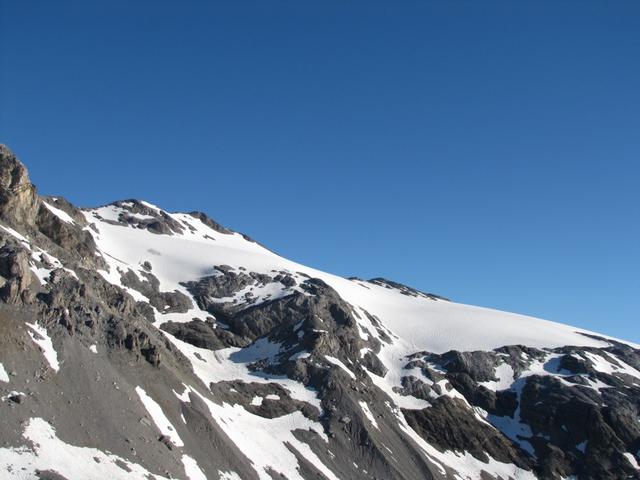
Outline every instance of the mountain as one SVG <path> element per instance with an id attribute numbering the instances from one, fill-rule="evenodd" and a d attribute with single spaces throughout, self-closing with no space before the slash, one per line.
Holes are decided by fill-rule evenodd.
<path id="1" fill-rule="evenodd" d="M 566 325 L 514 314 L 465 305 L 385 279 L 345 279 L 284 259 L 246 236 L 223 227 L 201 212 L 169 213 L 144 201 L 127 200 L 92 209 L 78 209 L 61 197 L 39 197 L 25 168 L 6 147 L 0 148 L 0 479 L 219 479 L 228 480 L 307 479 L 640 479 L 640 346 Z"/>

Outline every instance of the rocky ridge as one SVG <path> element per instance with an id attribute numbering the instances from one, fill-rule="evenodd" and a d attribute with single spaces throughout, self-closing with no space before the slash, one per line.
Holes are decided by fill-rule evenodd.
<path id="1" fill-rule="evenodd" d="M 442 349 L 439 342 L 447 327 L 435 317 L 499 315 L 485 310 L 474 310 L 386 279 L 340 279 L 282 259 L 245 236 L 227 229 L 200 212 L 173 214 L 140 200 L 126 200 L 94 209 L 79 209 L 60 197 L 39 197 L 24 167 L 4 145 L 0 149 L 0 433 L 0 472 L 8 479 L 142 478 L 218 479 L 423 479 L 466 478 L 617 479 L 640 478 L 640 350 L 633 344 L 539 321 L 524 324 L 545 330 L 539 337 L 552 337 L 547 344 L 523 327 L 514 333 L 507 328 L 489 342 L 444 335 L 451 348 Z M 429 335 L 419 341 L 402 335 L 414 314 Z"/>

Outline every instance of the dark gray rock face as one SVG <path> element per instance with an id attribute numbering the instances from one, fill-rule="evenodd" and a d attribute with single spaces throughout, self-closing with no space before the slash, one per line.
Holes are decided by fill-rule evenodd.
<path id="1" fill-rule="evenodd" d="M 163 235 L 181 234 L 185 230 L 185 226 L 171 217 L 165 212 L 154 208 L 145 203 L 135 199 L 129 199 L 115 202 L 107 206 L 114 207 L 119 210 L 117 222 L 119 224 L 147 230 L 152 233 Z M 106 220 L 110 223 L 114 220 Z M 94 212 L 94 215 L 100 215 Z"/>
<path id="2" fill-rule="evenodd" d="M 142 280 L 133 270 L 129 270 L 121 276 L 121 281 L 124 286 L 129 287 L 139 292 L 150 300 L 148 303 L 159 311 L 166 313 L 178 312 L 179 313 L 185 313 L 193 306 L 191 300 L 185 295 L 178 291 L 170 292 L 160 291 L 160 287 L 159 282 L 153 274 L 146 272 L 141 272 Z"/>
<path id="3" fill-rule="evenodd" d="M 531 470 L 533 466 L 532 460 L 501 433 L 490 426 L 480 422 L 460 399 L 443 396 L 436 399 L 431 408 L 420 410 L 402 410 L 409 425 L 431 444 L 444 451 L 448 450 L 467 451 L 477 458 L 486 462 L 490 461 L 488 455 L 495 459 L 505 463 L 512 463 L 524 469 Z"/>
<path id="4" fill-rule="evenodd" d="M 39 197 L 23 165 L 4 147 L 0 147 L 0 460 L 37 449 L 25 435 L 27 425 L 35 419 L 47 421 L 61 444 L 92 450 L 116 469 L 113 478 L 189 478 L 189 457 L 207 479 L 285 478 L 272 463 L 259 468 L 238 439 L 238 424 L 249 431 L 245 441 L 269 431 L 273 440 L 261 444 L 264 451 L 287 435 L 281 455 L 291 454 L 297 465 L 287 475 L 293 479 L 415 479 L 494 478 L 487 473 L 495 461 L 516 466 L 519 478 L 640 479 L 631 459 L 640 451 L 640 351 L 612 340 L 603 348 L 570 346 L 543 350 L 515 344 L 489 351 L 416 352 L 401 359 L 405 369 L 393 372 L 383 350 L 399 340 L 373 314 L 346 302 L 328 283 L 300 272 L 281 270 L 255 272 L 248 268 L 214 264 L 201 276 L 164 292 L 159 281 L 162 269 L 148 260 L 118 271 L 113 284 L 103 274 L 110 269 L 94 241 L 96 210 L 81 211 L 61 198 Z M 119 228 L 146 230 L 159 238 L 192 234 L 195 228 L 180 215 L 170 215 L 139 200 L 112 203 L 118 219 L 103 221 Z M 379 286 L 435 302 L 447 299 L 380 278 L 360 283 L 363 288 Z M 30 478 L 73 480 L 54 463 L 19 472 Z M 191 216 L 212 230 L 211 235 L 237 235 L 201 213 L 191 212 Z M 457 459 L 487 467 L 477 478 L 456 471 Z M 142 388 L 172 426 L 167 430 L 143 401 Z M 386 375 L 397 375 L 400 381 L 390 392 L 376 383 Z M 396 407 L 397 397 L 410 400 L 409 406 Z M 6 470 L 7 479 L 20 478 L 15 471 Z M 98 462 L 90 456 L 87 471 Z M 82 450 L 74 450 L 81 464 Z M 232 423 L 239 418 L 253 423 Z"/>
<path id="5" fill-rule="evenodd" d="M 203 223 L 219 233 L 228 234 L 232 234 L 234 231 L 230 230 L 216 222 L 205 214 L 206 213 L 195 211 L 188 213 L 195 218 L 199 219 Z"/>
<path id="6" fill-rule="evenodd" d="M 212 323 L 205 322 L 196 319 L 189 322 L 181 323 L 169 321 L 162 324 L 162 329 L 180 340 L 200 348 L 212 350 L 216 350 L 228 347 L 237 347 L 246 345 L 246 342 L 242 342 L 236 335 L 224 329 L 215 329 Z"/>
<path id="7" fill-rule="evenodd" d="M 437 294 L 423 292 L 394 281 L 389 280 L 381 277 L 371 279 L 367 282 L 373 284 L 382 286 L 386 288 L 393 289 L 397 290 L 404 295 L 415 297 L 422 297 L 429 298 L 435 300 L 441 300 L 448 301 L 450 300 Z"/>
<path id="8" fill-rule="evenodd" d="M 83 266 L 89 268 L 101 265 L 101 259 L 95 257 L 96 245 L 90 233 L 82 229 L 84 222 L 80 221 L 74 225 L 70 225 L 55 215 L 45 206 L 41 205 L 37 214 L 35 228 L 57 246 L 65 252 L 74 252 L 74 256 L 78 257 Z M 79 212 L 74 212 L 75 216 Z"/>
<path id="9" fill-rule="evenodd" d="M 410 424 L 426 439 L 443 450 L 468 451 L 481 460 L 484 452 L 497 459 L 509 458 L 512 463 L 534 469 L 540 478 L 553 478 L 575 476 L 582 479 L 619 478 L 638 478 L 638 473 L 625 456 L 630 452 L 635 452 L 640 441 L 640 385 L 636 377 L 624 372 L 639 365 L 640 352 L 626 345 L 611 342 L 611 346 L 603 349 L 583 347 L 564 347 L 547 351 L 520 346 L 503 347 L 490 352 L 448 352 L 442 355 L 416 354 L 409 365 L 421 367 L 426 376 L 445 379 L 460 393 L 469 404 L 484 411 L 484 420 L 501 432 L 500 439 L 487 435 L 487 427 L 468 409 L 460 408 L 459 400 L 440 396 L 429 410 L 404 412 Z M 603 371 L 602 362 L 610 362 L 614 369 L 609 373 Z M 499 369 L 506 367 L 505 379 L 495 378 Z M 501 387 L 492 386 L 491 382 L 499 382 Z M 616 359 L 624 358 L 625 366 Z"/>

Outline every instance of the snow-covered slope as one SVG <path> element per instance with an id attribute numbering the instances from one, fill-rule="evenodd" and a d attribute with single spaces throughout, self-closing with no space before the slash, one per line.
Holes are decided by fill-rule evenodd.
<path id="1" fill-rule="evenodd" d="M 2 146 L 0 185 L 0 464 L 0 478 L 19 479 L 131 478 L 232 479 L 427 479 L 640 478 L 640 353 L 638 345 L 554 322 L 457 303 L 387 280 L 344 279 L 285 259 L 243 235 L 226 229 L 201 213 L 169 213 L 147 202 L 130 200 L 81 211 L 61 198 L 38 198 L 22 165 Z"/>
<path id="2" fill-rule="evenodd" d="M 363 281 L 346 279 L 290 261 L 237 233 L 225 234 L 216 231 L 190 215 L 182 213 L 166 214 L 184 227 L 184 232 L 163 236 L 133 227 L 125 228 L 101 220 L 117 218 L 118 207 L 108 206 L 85 212 L 87 221 L 95 224 L 99 230 L 94 237 L 105 259 L 115 268 L 128 269 L 147 261 L 152 264 L 154 274 L 160 282 L 160 290 L 172 291 L 176 289 L 184 291 L 180 284 L 214 273 L 213 265 L 224 265 L 267 274 L 276 271 L 301 272 L 311 277 L 321 279 L 337 291 L 344 300 L 377 316 L 388 329 L 399 337 L 397 341 L 409 351 L 428 351 L 440 353 L 450 350 L 470 351 L 477 350 L 489 350 L 506 345 L 518 344 L 541 348 L 569 345 L 604 346 L 605 342 L 592 338 L 596 333 L 561 324 L 526 316 L 419 296 L 415 297 L 403 294 L 398 290 Z M 160 211 L 158 207 L 146 203 L 151 208 Z"/>

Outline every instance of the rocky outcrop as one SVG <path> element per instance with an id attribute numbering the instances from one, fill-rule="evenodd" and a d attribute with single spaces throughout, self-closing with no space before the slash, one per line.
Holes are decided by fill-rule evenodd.
<path id="1" fill-rule="evenodd" d="M 233 231 L 223 226 L 216 222 L 204 213 L 196 211 L 193 211 L 188 214 L 199 220 L 204 224 L 216 231 L 223 234 L 232 234 Z"/>
<path id="2" fill-rule="evenodd" d="M 418 297 L 418 296 L 435 300 L 439 300 L 450 301 L 449 299 L 442 296 L 431 293 L 422 292 L 413 288 L 397 282 L 380 277 L 377 277 L 372 279 L 368 280 L 368 282 L 373 284 L 382 286 L 386 288 L 398 290 L 401 294 L 414 297 Z"/>
<path id="3" fill-rule="evenodd" d="M 2 285 L 0 288 L 0 298 L 7 303 L 18 303 L 21 301 L 29 301 L 28 290 L 33 281 L 33 276 L 30 268 L 28 252 L 12 241 L 4 244 L 0 249 L 0 275 L 2 279 Z"/>
<path id="4" fill-rule="evenodd" d="M 27 170 L 24 166 L 5 145 L 0 145 L 0 218 L 12 224 L 33 224 L 38 210 L 39 202 L 35 186 L 30 182 Z"/>
<path id="5" fill-rule="evenodd" d="M 159 282 L 155 276 L 148 272 L 142 272 L 138 275 L 133 270 L 129 270 L 121 276 L 121 281 L 123 285 L 139 292 L 148 299 L 149 305 L 165 313 L 174 313 L 172 312 L 185 313 L 193 306 L 191 299 L 179 291 L 167 292 L 161 291 Z"/>
<path id="6" fill-rule="evenodd" d="M 497 430 L 478 419 L 462 399 L 441 396 L 435 400 L 430 408 L 419 410 L 402 410 L 409 425 L 426 440 L 437 448 L 443 451 L 451 451 L 468 452 L 481 461 L 489 462 L 490 458 L 506 463 L 512 463 L 524 469 L 531 470 L 534 464 L 531 458 Z"/>
<path id="7" fill-rule="evenodd" d="M 541 478 L 555 478 L 576 475 L 581 479 L 638 478 L 638 472 L 628 460 L 629 452 L 635 452 L 640 442 L 640 427 L 635 420 L 640 416 L 640 386 L 635 368 L 640 360 L 640 352 L 626 345 L 610 341 L 612 346 L 602 349 L 571 347 L 543 350 L 521 346 L 502 347 L 493 351 L 461 352 L 453 351 L 440 355 L 424 353 L 415 355 L 407 366 L 421 368 L 425 376 L 434 380 L 444 379 L 469 403 L 467 408 L 459 400 L 440 395 L 442 391 L 433 393 L 428 385 L 422 398 L 436 398 L 431 408 L 421 411 L 403 411 L 408 421 L 426 440 L 444 450 L 468 451 L 481 460 L 484 452 L 504 461 L 506 454 L 512 463 L 532 466 Z M 499 440 L 487 428 L 486 422 L 502 433 Z"/>

